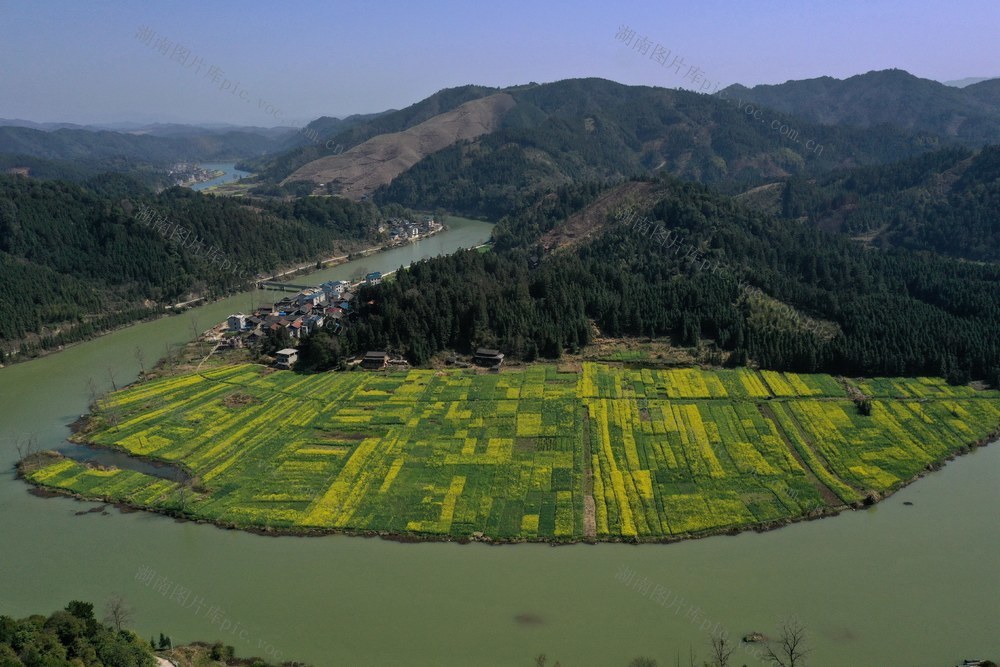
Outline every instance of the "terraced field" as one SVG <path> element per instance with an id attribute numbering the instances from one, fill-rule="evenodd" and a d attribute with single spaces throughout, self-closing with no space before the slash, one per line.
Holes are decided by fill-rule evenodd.
<path id="1" fill-rule="evenodd" d="M 130 470 L 92 468 L 60 457 L 23 470 L 27 481 L 51 489 L 244 528 L 285 532 L 356 532 L 458 538 L 486 536 L 496 540 L 666 539 L 777 523 L 859 502 L 873 491 L 884 496 L 963 447 L 986 438 L 1000 426 L 1000 393 L 950 386 L 937 379 L 879 379 L 857 382 L 853 388 L 874 398 L 871 416 L 861 416 L 842 383 L 832 377 L 747 370 L 630 370 L 588 362 L 578 374 L 547 364 L 487 375 L 471 371 L 379 373 L 349 372 L 306 376 L 243 365 L 156 380 L 120 391 L 106 398 L 79 439 L 177 465 L 192 478 L 173 482 Z"/>

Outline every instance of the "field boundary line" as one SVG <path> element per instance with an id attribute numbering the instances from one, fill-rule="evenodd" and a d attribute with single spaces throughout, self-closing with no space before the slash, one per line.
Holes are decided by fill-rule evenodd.
<path id="1" fill-rule="evenodd" d="M 774 424 L 787 448 L 806 473 L 810 481 L 817 489 L 826 504 L 830 506 L 839 506 L 844 504 L 843 500 L 815 474 L 811 467 L 804 459 L 791 440 L 779 421 L 771 406 L 763 403 L 758 403 L 757 407 L 763 416 Z M 805 446 L 812 448 L 805 438 L 800 425 L 794 421 L 795 426 L 799 432 L 798 434 Z M 812 454 L 816 455 L 814 449 Z"/>

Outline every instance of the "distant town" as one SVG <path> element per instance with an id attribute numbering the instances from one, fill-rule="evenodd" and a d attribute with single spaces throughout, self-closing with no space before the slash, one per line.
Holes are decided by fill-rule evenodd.
<path id="1" fill-rule="evenodd" d="M 192 163 L 181 162 L 173 165 L 169 171 L 169 176 L 177 186 L 189 187 L 193 185 L 211 180 L 222 176 L 225 172 L 218 170 L 211 170 L 205 169 L 198 164 Z"/>

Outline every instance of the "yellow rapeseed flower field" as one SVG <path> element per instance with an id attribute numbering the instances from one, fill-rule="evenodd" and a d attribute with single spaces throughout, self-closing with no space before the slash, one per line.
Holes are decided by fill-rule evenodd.
<path id="1" fill-rule="evenodd" d="M 879 378 L 859 381 L 746 369 L 631 369 L 586 362 L 578 374 L 541 364 L 490 375 L 471 370 L 304 374 L 270 372 L 249 363 L 146 382 L 112 394 L 101 402 L 90 428 L 76 437 L 183 468 L 169 480 L 131 470 L 97 469 L 61 457 L 43 457 L 22 471 L 30 482 L 48 488 L 229 525 L 295 532 L 326 531 L 377 532 L 465 538 L 481 533 L 494 539 L 663 539 L 795 518 L 816 510 L 856 502 L 870 492 L 889 493 L 954 452 L 995 432 L 1000 424 L 1000 393 L 950 386 L 936 378 Z M 873 397 L 871 414 L 862 416 L 847 394 L 849 384 Z"/>

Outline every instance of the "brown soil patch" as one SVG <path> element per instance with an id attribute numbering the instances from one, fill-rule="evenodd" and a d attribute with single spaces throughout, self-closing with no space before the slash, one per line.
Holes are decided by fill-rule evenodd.
<path id="1" fill-rule="evenodd" d="M 644 208 L 647 202 L 655 198 L 653 194 L 656 187 L 654 183 L 640 182 L 629 182 L 605 194 L 583 210 L 573 215 L 564 222 L 545 234 L 540 241 L 543 247 L 549 250 L 554 250 L 579 244 L 592 237 L 606 226 L 608 215 L 616 213 L 622 207 L 631 204 L 640 209 Z"/>
<path id="2" fill-rule="evenodd" d="M 222 401 L 223 405 L 230 408 L 240 408 L 259 402 L 256 398 L 243 392 L 236 392 L 225 397 Z"/>
<path id="3" fill-rule="evenodd" d="M 537 447 L 537 442 L 535 438 L 525 437 L 519 437 L 515 439 L 515 446 L 514 444 L 515 451 L 525 453 L 534 452 Z"/>
<path id="4" fill-rule="evenodd" d="M 359 441 L 364 440 L 367 436 L 362 433 L 336 432 L 323 431 L 319 435 L 320 438 L 327 440 Z"/>
<path id="5" fill-rule="evenodd" d="M 378 135 L 339 155 L 327 156 L 306 164 L 287 177 L 283 183 L 301 180 L 330 184 L 344 197 L 357 200 L 386 184 L 427 156 L 461 141 L 473 139 L 497 130 L 504 115 L 517 104 L 508 93 L 498 93 L 487 97 L 468 102 L 449 112 L 443 113 L 401 132 Z"/>

